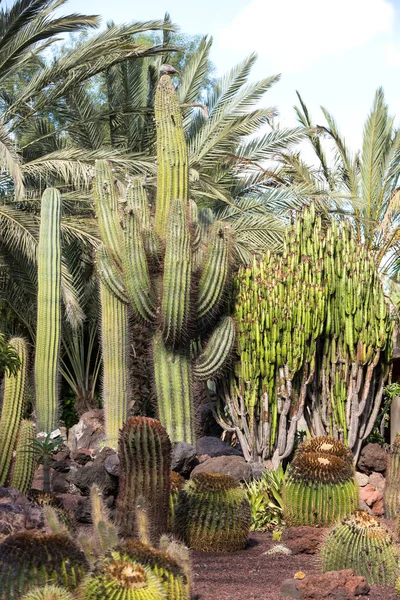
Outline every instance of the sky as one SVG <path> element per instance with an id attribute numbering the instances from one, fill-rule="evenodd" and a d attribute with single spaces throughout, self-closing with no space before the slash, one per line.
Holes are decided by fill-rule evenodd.
<path id="1" fill-rule="evenodd" d="M 259 79 L 279 73 L 282 79 L 265 96 L 265 106 L 277 106 L 280 121 L 285 125 L 296 124 L 293 107 L 297 100 L 296 89 L 300 92 L 309 109 L 316 124 L 325 124 L 319 107 L 324 105 L 335 118 L 347 142 L 355 149 L 360 147 L 363 124 L 371 107 L 376 89 L 383 86 L 391 114 L 397 117 L 396 122 L 400 124 L 400 0 L 203 0 L 199 2 L 183 0 L 152 0 L 138 3 L 125 0 L 69 0 L 63 10 L 100 14 L 105 22 L 112 19 L 116 24 L 161 18 L 168 10 L 174 23 L 178 24 L 183 33 L 212 35 L 214 40 L 211 56 L 217 75 L 221 75 L 252 52 L 258 53 L 258 60 L 252 71 L 252 79 Z"/>

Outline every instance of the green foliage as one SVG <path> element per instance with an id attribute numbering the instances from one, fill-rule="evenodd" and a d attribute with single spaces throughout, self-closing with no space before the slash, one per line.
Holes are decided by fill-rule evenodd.
<path id="1" fill-rule="evenodd" d="M 52 456 L 59 448 L 64 443 L 62 438 L 59 436 L 52 438 L 49 432 L 44 439 L 38 439 L 32 436 L 28 443 L 20 450 L 32 456 L 38 463 L 43 465 L 43 488 L 45 492 L 50 492 L 50 464 Z"/>
<path id="2" fill-rule="evenodd" d="M 157 420 L 144 417 L 130 417 L 121 429 L 119 441 L 120 474 L 119 483 L 119 489 L 116 504 L 116 523 L 120 531 L 126 536 L 133 536 L 139 533 L 136 510 L 139 503 L 143 505 L 148 522 L 149 528 L 147 534 L 153 541 L 158 541 L 161 535 L 167 531 L 168 525 L 170 487 L 171 455 L 171 443 L 165 429 Z"/>
<path id="3" fill-rule="evenodd" d="M 88 564 L 84 555 L 68 536 L 27 532 L 15 534 L 8 537 L 0 544 L 0 596 L 1 600 L 19 599 L 30 587 L 51 584 L 60 585 L 69 590 L 75 590 L 88 569 Z"/>
<path id="4" fill-rule="evenodd" d="M 337 524 L 328 534 L 321 548 L 320 558 L 323 572 L 347 569 L 353 569 L 356 574 L 364 576 L 369 584 L 394 585 L 399 574 L 398 562 L 399 558 L 399 553 L 391 533 L 376 517 L 370 516 L 366 511 L 355 511 L 354 515 Z"/>
<path id="5" fill-rule="evenodd" d="M 260 478 L 245 484 L 250 505 L 251 515 L 251 530 L 256 531 L 262 531 L 272 529 L 283 524 L 282 490 L 284 479 L 284 471 L 281 463 L 277 470 L 265 470 Z"/>
<path id="6" fill-rule="evenodd" d="M 2 333 L 0 333 L 0 375 L 3 375 L 5 373 L 10 376 L 16 375 L 20 367 L 20 356 L 17 349 L 13 345 L 12 343 L 6 341 L 6 336 Z"/>
<path id="7" fill-rule="evenodd" d="M 322 436 L 304 441 L 298 448 L 285 476 L 282 495 L 284 520 L 290 526 L 328 526 L 349 515 L 359 506 L 359 489 L 354 477 L 353 457 L 351 451 L 342 443 L 326 436 Z"/>
<path id="8" fill-rule="evenodd" d="M 174 533 L 190 547 L 196 550 L 219 552 L 232 552 L 244 548 L 250 528 L 251 520 L 249 501 L 246 493 L 235 479 L 226 475 L 207 473 L 201 473 L 192 478 L 179 493 L 175 512 Z"/>
<path id="9" fill-rule="evenodd" d="M 236 294 L 235 315 L 238 326 L 237 360 L 228 401 L 230 424 L 239 430 L 246 458 L 255 460 L 271 457 L 275 466 L 293 451 L 297 423 L 304 416 L 312 435 L 322 431 L 346 442 L 357 457 L 363 441 L 371 433 L 388 376 L 391 356 L 393 323 L 382 286 L 371 254 L 366 246 L 360 245 L 348 224 L 339 225 L 333 220 L 326 224 L 316 213 L 316 206 L 312 203 L 286 232 L 283 255 L 267 254 L 264 259 L 240 270 L 236 278 Z M 241 423 L 242 401 L 246 408 L 246 428 Z"/>

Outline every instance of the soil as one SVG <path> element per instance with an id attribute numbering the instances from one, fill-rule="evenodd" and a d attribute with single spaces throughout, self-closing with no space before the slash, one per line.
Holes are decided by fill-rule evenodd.
<path id="1" fill-rule="evenodd" d="M 247 548 L 242 551 L 231 553 L 218 553 L 192 552 L 193 591 L 194 600 L 280 600 L 280 586 L 285 579 L 292 578 L 296 572 L 303 571 L 305 575 L 320 572 L 315 556 L 305 555 L 288 556 L 284 555 L 264 555 L 270 548 L 278 543 L 271 540 L 271 534 L 265 533 L 251 533 Z M 371 586 L 371 592 L 366 596 L 359 597 L 359 600 L 397 600 L 393 588 L 381 586 Z"/>

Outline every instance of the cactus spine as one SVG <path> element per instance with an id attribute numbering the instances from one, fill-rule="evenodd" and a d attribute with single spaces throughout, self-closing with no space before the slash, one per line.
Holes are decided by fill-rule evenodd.
<path id="1" fill-rule="evenodd" d="M 70 592 L 65 589 L 58 586 L 52 585 L 46 585 L 46 586 L 38 588 L 31 589 L 28 593 L 23 596 L 22 600 L 74 600 L 74 598 Z"/>
<path id="2" fill-rule="evenodd" d="M 325 436 L 315 438 L 300 445 L 286 473 L 282 496 L 284 519 L 291 526 L 328 526 L 349 515 L 358 507 L 359 501 L 358 487 L 354 475 L 353 457 L 351 452 L 343 443 Z"/>
<path id="3" fill-rule="evenodd" d="M 33 453 L 27 450 L 32 441 L 35 436 L 35 428 L 33 422 L 28 420 L 22 420 L 19 428 L 16 446 L 17 450 L 15 460 L 12 469 L 10 481 L 10 486 L 19 490 L 21 493 L 26 495 L 30 489 L 32 483 L 36 461 Z"/>
<path id="4" fill-rule="evenodd" d="M 394 585 L 399 573 L 398 561 L 399 554 L 391 533 L 378 519 L 363 511 L 356 511 L 354 514 L 335 526 L 328 534 L 322 546 L 320 558 L 323 572 L 347 569 L 352 569 L 359 575 L 364 576 L 369 584 Z"/>
<path id="5" fill-rule="evenodd" d="M 139 503 L 144 505 L 150 529 L 149 533 L 152 540 L 158 541 L 162 533 L 166 533 L 168 526 L 171 458 L 171 443 L 165 430 L 159 422 L 154 419 L 143 417 L 130 417 L 126 422 L 121 430 L 119 442 L 120 474 L 119 492 L 117 498 L 116 523 L 122 533 L 127 536 L 133 536 L 138 533 L 135 510 Z"/>
<path id="6" fill-rule="evenodd" d="M 60 346 L 61 324 L 61 306 L 60 302 L 61 284 L 61 237 L 60 233 L 61 215 L 61 197 L 57 189 L 50 188 L 44 191 L 41 203 L 41 215 L 38 252 L 38 286 L 37 309 L 37 323 L 35 357 L 35 382 L 37 425 L 40 432 L 50 433 L 56 428 L 58 415 L 58 369 Z"/>
<path id="7" fill-rule="evenodd" d="M 127 337 L 128 323 L 127 308 L 101 281 L 100 286 L 101 308 L 101 339 L 103 363 L 103 400 L 105 411 L 105 426 L 108 445 L 115 448 L 118 442 L 119 429 L 126 419 L 128 412 L 128 394 Z"/>
<path id="8" fill-rule="evenodd" d="M 393 443 L 389 458 L 388 466 L 387 481 L 385 492 L 385 514 L 388 519 L 397 519 L 399 515 L 398 509 L 400 508 L 400 436 L 397 435 Z"/>
<path id="9" fill-rule="evenodd" d="M 159 416 L 172 441 L 195 442 L 193 394 L 193 379 L 205 380 L 217 377 L 230 357 L 234 343 L 235 329 L 231 318 L 225 319 L 212 336 L 228 284 L 232 234 L 230 228 L 218 222 L 210 233 L 210 246 L 205 258 L 200 236 L 201 232 L 197 208 L 188 196 L 188 155 L 177 96 L 173 84 L 167 75 L 162 75 L 157 89 L 155 103 L 157 135 L 158 184 L 154 220 L 151 215 L 145 188 L 137 178 L 128 183 L 124 211 L 118 211 L 111 168 L 102 160 L 96 164 L 95 201 L 103 244 L 108 250 L 102 250 L 98 262 L 100 280 L 123 302 L 128 300 L 137 319 L 153 329 L 152 342 L 154 380 Z M 200 277 L 193 278 L 192 273 L 196 270 Z M 209 337 L 209 345 L 204 344 Z"/>
<path id="10" fill-rule="evenodd" d="M 250 506 L 246 493 L 235 479 L 227 475 L 207 473 L 200 473 L 187 482 L 184 488 L 179 492 L 177 505 L 175 510 L 174 533 L 191 548 L 202 551 L 213 551 L 230 552 L 243 549 L 249 533 L 251 520 Z"/>
<path id="11" fill-rule="evenodd" d="M 88 569 L 88 564 L 84 555 L 68 536 L 49 534 L 38 534 L 29 532 L 16 534 L 7 537 L 0 545 L 0 600 L 19 599 L 30 587 L 51 584 L 61 585 L 69 590 L 75 590 Z"/>
<path id="12" fill-rule="evenodd" d="M 15 447 L 18 431 L 20 423 L 26 403 L 26 393 L 28 362 L 28 352 L 26 340 L 16 337 L 9 340 L 9 344 L 17 351 L 20 361 L 20 367 L 18 371 L 15 375 L 5 374 L 4 381 L 4 389 L 3 400 L 0 423 L 0 484 L 5 484 L 9 472 L 13 451 Z"/>
<path id="13" fill-rule="evenodd" d="M 315 206 L 311 205 L 296 220 L 285 236 L 282 256 L 267 253 L 264 259 L 240 270 L 235 282 L 236 290 L 235 318 L 238 324 L 237 364 L 229 398 L 229 416 L 226 427 L 235 427 L 242 438 L 242 445 L 247 459 L 262 460 L 271 457 L 276 466 L 292 452 L 297 424 L 304 414 L 311 435 L 330 435 L 348 444 L 357 459 L 362 442 L 371 432 L 380 407 L 383 389 L 389 373 L 393 325 L 373 256 L 367 248 L 358 242 L 348 224 L 339 225 L 333 220 L 327 225 L 315 213 Z M 242 401 L 248 416 L 244 426 Z M 227 420 L 221 408 L 221 421 Z"/>

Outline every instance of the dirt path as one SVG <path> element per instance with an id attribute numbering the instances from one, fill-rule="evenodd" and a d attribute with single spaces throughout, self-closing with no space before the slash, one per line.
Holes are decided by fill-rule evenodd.
<path id="1" fill-rule="evenodd" d="M 274 543 L 270 538 L 270 534 L 252 533 L 248 547 L 243 551 L 232 553 L 206 553 L 192 552 L 193 570 L 193 588 L 195 600 L 280 600 L 280 585 L 285 579 L 290 578 L 298 571 L 302 571 L 306 574 L 317 573 L 318 570 L 314 556 L 304 555 L 291 556 L 279 555 L 268 556 L 264 554 Z M 373 586 L 369 595 L 359 599 L 362 600 L 396 600 L 396 596 L 392 588 Z"/>

